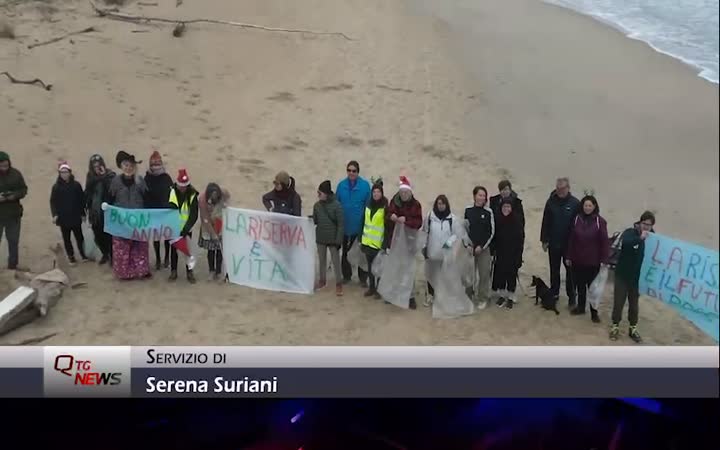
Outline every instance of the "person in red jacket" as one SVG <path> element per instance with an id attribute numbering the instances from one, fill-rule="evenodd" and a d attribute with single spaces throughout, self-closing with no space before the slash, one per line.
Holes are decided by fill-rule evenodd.
<path id="1" fill-rule="evenodd" d="M 421 230 L 423 222 L 422 206 L 414 197 L 411 182 L 406 176 L 400 176 L 399 190 L 389 203 L 386 213 L 386 219 L 383 248 L 389 250 L 392 246 L 393 240 L 393 236 L 396 224 L 403 225 L 414 230 Z M 416 301 L 414 296 L 410 298 L 409 305 L 410 309 L 416 309 Z"/>
<path id="2" fill-rule="evenodd" d="M 591 195 L 586 195 L 581 201 L 581 212 L 573 219 L 566 257 L 567 264 L 572 269 L 572 276 L 577 286 L 578 300 L 577 306 L 572 310 L 571 315 L 582 315 L 586 313 L 587 290 L 599 272 L 601 264 L 607 264 L 609 255 L 609 241 L 606 220 L 599 215 L 599 207 L 596 198 Z M 590 306 L 591 318 L 594 323 L 601 323 L 597 310 Z"/>

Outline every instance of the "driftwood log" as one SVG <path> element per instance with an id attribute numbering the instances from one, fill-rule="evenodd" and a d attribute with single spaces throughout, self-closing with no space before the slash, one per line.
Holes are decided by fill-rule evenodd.
<path id="1" fill-rule="evenodd" d="M 62 40 L 75 35 L 93 32 L 98 31 L 93 27 L 89 27 L 82 30 L 67 33 L 61 36 L 56 37 L 52 39 L 34 44 L 28 45 L 28 49 L 32 49 L 38 47 L 48 45 Z"/>
<path id="2" fill-rule="evenodd" d="M 9 79 L 11 83 L 16 84 L 36 85 L 36 84 L 40 86 L 44 89 L 48 91 L 52 90 L 52 85 L 44 83 L 41 79 L 37 78 L 30 80 L 20 80 L 13 77 L 10 73 L 5 71 L 6 72 L 0 72 L 0 75 L 5 75 Z"/>
<path id="3" fill-rule="evenodd" d="M 202 23 L 232 26 L 249 29 L 255 29 L 273 32 L 279 32 L 333 36 L 338 36 L 348 40 L 354 40 L 342 32 L 328 32 L 299 29 L 277 28 L 269 27 L 253 24 L 239 22 L 210 19 L 193 19 L 183 20 L 155 17 L 137 16 L 99 8 L 90 0 L 90 4 L 98 16 L 113 20 L 135 23 L 147 23 L 154 22 L 172 24 L 176 24 L 176 29 L 179 24 L 183 24 L 183 27 L 190 24 L 198 23 Z"/>

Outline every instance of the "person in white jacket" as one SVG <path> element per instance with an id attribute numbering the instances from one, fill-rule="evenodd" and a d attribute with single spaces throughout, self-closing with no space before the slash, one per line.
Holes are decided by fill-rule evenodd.
<path id="1" fill-rule="evenodd" d="M 439 195 L 435 201 L 432 210 L 429 214 L 423 225 L 423 230 L 427 235 L 427 242 L 423 250 L 423 255 L 426 261 L 427 294 L 424 306 L 428 307 L 432 305 L 434 294 L 433 281 L 434 275 L 440 273 L 445 255 L 451 249 L 454 242 L 458 239 L 459 233 L 463 224 L 451 211 L 449 201 L 445 195 Z"/>

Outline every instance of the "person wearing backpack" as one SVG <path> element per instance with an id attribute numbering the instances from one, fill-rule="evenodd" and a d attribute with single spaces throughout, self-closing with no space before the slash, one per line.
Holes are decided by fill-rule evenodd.
<path id="1" fill-rule="evenodd" d="M 316 241 L 319 259 L 319 279 L 315 286 L 316 291 L 326 286 L 327 260 L 327 252 L 330 252 L 335 278 L 337 296 L 343 296 L 343 281 L 340 262 L 340 249 L 343 243 L 344 231 L 344 216 L 342 207 L 335 197 L 329 180 L 325 180 L 318 186 L 318 200 L 314 205 L 312 218 L 317 228 L 316 233 Z"/>
<path id="2" fill-rule="evenodd" d="M 573 219 L 565 261 L 572 272 L 572 276 L 576 286 L 578 297 L 576 307 L 571 311 L 571 315 L 582 315 L 586 314 L 587 293 L 590 286 L 599 273 L 601 264 L 607 264 L 609 255 L 609 243 L 606 220 L 599 215 L 599 208 L 597 200 L 593 195 L 587 195 L 581 199 L 581 210 Z M 591 321 L 600 324 L 599 312 L 590 305 Z"/>
<path id="3" fill-rule="evenodd" d="M 426 270 L 426 274 L 436 274 L 440 272 L 446 252 L 458 238 L 458 227 L 460 223 L 457 218 L 451 211 L 448 199 L 445 195 L 439 195 L 434 202 L 433 208 L 423 226 L 423 230 L 427 235 L 427 241 L 425 246 L 422 251 L 425 258 Z M 427 295 L 424 304 L 425 308 L 432 305 L 435 294 L 431 278 L 427 276 Z"/>

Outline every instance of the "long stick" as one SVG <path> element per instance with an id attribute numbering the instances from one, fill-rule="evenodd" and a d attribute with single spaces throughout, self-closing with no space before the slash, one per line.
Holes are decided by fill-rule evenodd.
<path id="1" fill-rule="evenodd" d="M 28 49 L 32 49 L 36 47 L 42 46 L 54 43 L 75 35 L 98 31 L 93 27 L 89 27 L 82 30 L 71 32 L 66 34 L 49 40 L 34 44 L 28 45 Z"/>
<path id="2" fill-rule="evenodd" d="M 135 23 L 142 22 L 154 22 L 178 24 L 206 23 L 240 27 L 250 29 L 256 29 L 273 32 L 281 32 L 320 35 L 340 36 L 347 40 L 354 40 L 342 32 L 327 32 L 297 29 L 276 28 L 247 23 L 209 19 L 199 19 L 183 20 L 154 17 L 137 16 L 100 9 L 90 0 L 91 6 L 100 17 L 104 17 L 110 19 Z"/>
<path id="3" fill-rule="evenodd" d="M 26 345 L 30 345 L 40 343 L 57 335 L 59 333 L 55 332 L 57 333 L 53 333 L 43 336 L 32 338 L 27 339 L 15 344 L 10 344 L 13 345 L 19 346 Z"/>
<path id="4" fill-rule="evenodd" d="M 0 75 L 5 75 L 9 79 L 11 83 L 16 84 L 23 84 L 32 85 L 39 84 L 44 90 L 50 91 L 53 85 L 49 84 L 46 84 L 38 78 L 31 80 L 21 80 L 14 78 L 10 73 L 6 72 L 0 72 Z"/>

